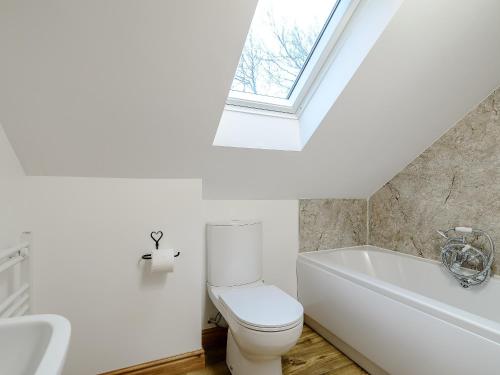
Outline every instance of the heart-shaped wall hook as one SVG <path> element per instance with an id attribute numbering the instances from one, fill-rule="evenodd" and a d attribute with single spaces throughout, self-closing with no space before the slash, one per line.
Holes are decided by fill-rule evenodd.
<path id="1" fill-rule="evenodd" d="M 160 248 L 159 247 L 159 242 L 163 236 L 163 232 L 161 231 L 154 231 L 152 232 L 151 232 L 150 236 L 155 242 L 156 249 Z"/>

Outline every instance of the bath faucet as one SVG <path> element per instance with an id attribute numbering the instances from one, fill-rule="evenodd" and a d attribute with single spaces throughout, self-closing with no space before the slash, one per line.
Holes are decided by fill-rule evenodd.
<path id="1" fill-rule="evenodd" d="M 441 257 L 443 265 L 454 278 L 458 280 L 460 284 L 463 288 L 467 288 L 472 285 L 478 285 L 486 281 L 490 275 L 494 258 L 495 248 L 494 242 L 488 234 L 481 230 L 468 227 L 455 227 L 444 231 L 440 230 L 436 232 L 447 240 L 441 249 Z M 489 245 L 489 251 L 475 247 L 472 243 L 467 242 L 467 235 L 474 235 L 478 237 L 484 236 L 487 240 Z M 459 235 L 451 236 L 451 232 Z"/>

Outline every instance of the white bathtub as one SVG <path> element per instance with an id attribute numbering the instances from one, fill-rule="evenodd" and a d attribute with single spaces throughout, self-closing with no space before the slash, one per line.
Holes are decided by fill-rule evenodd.
<path id="1" fill-rule="evenodd" d="M 348 248 L 299 254 L 297 267 L 299 300 L 304 306 L 307 321 L 322 334 L 373 373 L 429 375 L 466 374 L 500 374 L 500 278 L 494 277 L 485 286 L 462 288 L 455 279 L 447 275 L 438 262 L 398 253 L 370 246 Z"/>

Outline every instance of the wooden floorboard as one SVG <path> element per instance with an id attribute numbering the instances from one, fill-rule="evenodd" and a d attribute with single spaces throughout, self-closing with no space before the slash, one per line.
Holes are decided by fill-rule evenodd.
<path id="1" fill-rule="evenodd" d="M 296 346 L 293 348 L 282 357 L 283 375 L 360 375 L 368 374 L 342 353 L 307 326 L 304 326 L 303 332 Z M 225 364 L 225 348 L 218 347 L 205 351 L 207 367 L 205 369 L 187 373 L 187 375 L 231 375 Z"/>

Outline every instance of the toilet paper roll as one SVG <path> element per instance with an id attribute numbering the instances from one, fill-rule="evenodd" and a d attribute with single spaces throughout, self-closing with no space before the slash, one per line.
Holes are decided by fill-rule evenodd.
<path id="1" fill-rule="evenodd" d="M 151 260 L 151 272 L 173 272 L 174 268 L 174 255 L 175 251 L 172 249 L 158 249 L 151 252 L 152 257 Z"/>

